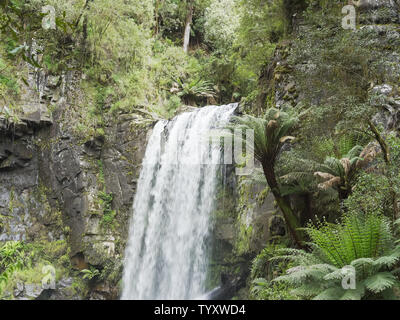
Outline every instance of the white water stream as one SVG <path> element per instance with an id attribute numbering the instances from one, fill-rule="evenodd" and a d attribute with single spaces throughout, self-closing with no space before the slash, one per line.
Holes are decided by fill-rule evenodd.
<path id="1" fill-rule="evenodd" d="M 207 245 L 210 228 L 210 214 L 213 209 L 217 183 L 217 171 L 221 162 L 221 148 L 216 145 L 208 145 L 207 134 L 217 126 L 221 127 L 228 122 L 237 105 L 232 104 L 218 107 L 212 106 L 199 109 L 193 112 L 184 113 L 169 121 L 160 121 L 156 124 L 148 144 L 133 205 L 133 214 L 130 226 L 130 234 L 125 256 L 122 299 L 195 299 L 205 294 L 205 282 L 207 273 L 209 249 Z"/>

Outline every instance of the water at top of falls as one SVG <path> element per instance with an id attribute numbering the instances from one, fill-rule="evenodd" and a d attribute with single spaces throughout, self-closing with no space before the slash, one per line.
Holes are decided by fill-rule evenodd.
<path id="1" fill-rule="evenodd" d="M 207 139 L 203 139 L 210 130 L 223 127 L 229 120 L 238 105 L 236 104 L 221 106 L 208 106 L 195 111 L 181 114 L 170 121 L 159 121 L 154 128 L 148 143 L 133 205 L 133 213 L 129 233 L 129 238 L 125 256 L 122 299 L 194 299 L 206 293 L 205 282 L 207 274 L 209 249 L 207 244 L 210 228 L 210 214 L 213 210 L 215 193 L 218 181 L 217 176 L 218 166 L 213 164 L 221 163 L 221 148 L 216 145 L 205 147 Z"/>

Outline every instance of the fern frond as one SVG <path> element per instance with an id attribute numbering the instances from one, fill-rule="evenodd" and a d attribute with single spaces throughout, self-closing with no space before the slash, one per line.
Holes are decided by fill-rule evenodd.
<path id="1" fill-rule="evenodd" d="M 356 145 L 349 151 L 345 157 L 346 158 L 353 159 L 353 158 L 361 156 L 360 154 L 364 151 L 364 148 L 362 146 L 358 145 Z"/>
<path id="2" fill-rule="evenodd" d="M 397 282 L 397 279 L 392 273 L 388 272 L 381 272 L 371 276 L 364 280 L 364 285 L 365 283 L 366 288 L 374 293 L 379 293 L 394 286 Z"/>
<path id="3" fill-rule="evenodd" d="M 341 178 L 339 177 L 335 177 L 331 179 L 322 183 L 318 184 L 318 188 L 320 188 L 322 190 L 327 190 L 329 188 L 334 187 L 340 185 L 341 181 Z"/>
<path id="4" fill-rule="evenodd" d="M 351 266 L 354 266 L 356 268 L 364 267 L 368 267 L 374 264 L 374 260 L 370 258 L 360 258 L 355 260 L 354 259 L 351 263 Z"/>
<path id="5" fill-rule="evenodd" d="M 343 278 L 343 274 L 342 269 L 334 268 L 336 269 L 332 272 L 325 275 L 323 279 L 326 280 L 339 280 Z"/>
<path id="6" fill-rule="evenodd" d="M 326 180 L 334 179 L 335 177 L 334 175 L 326 172 L 322 172 L 316 171 L 318 172 L 314 172 L 314 175 L 322 178 Z"/>
<path id="7" fill-rule="evenodd" d="M 391 256 L 383 256 L 373 261 L 373 265 L 379 268 L 385 267 L 389 267 L 389 268 L 393 266 L 399 261 L 399 257 L 390 255 Z"/>

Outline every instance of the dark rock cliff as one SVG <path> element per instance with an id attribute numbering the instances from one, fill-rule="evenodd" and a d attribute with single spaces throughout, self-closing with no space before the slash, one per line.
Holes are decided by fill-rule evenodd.
<path id="1" fill-rule="evenodd" d="M 73 105 L 76 101 L 71 98 L 76 93 L 74 84 L 79 80 L 79 74 L 68 74 L 61 77 L 54 77 L 33 71 L 29 76 L 29 89 L 24 93 L 23 108 L 24 112 L 16 119 L 0 119 L 0 240 L 52 241 L 66 239 L 69 245 L 69 255 L 74 269 L 85 269 L 91 266 L 103 270 L 107 264 L 109 269 L 117 273 L 113 282 L 104 281 L 108 288 L 102 292 L 102 298 L 116 298 L 118 294 L 117 285 L 121 272 L 121 262 L 128 230 L 131 206 L 146 146 L 147 136 L 152 126 L 152 121 L 141 121 L 142 118 L 134 114 L 120 114 L 114 119 L 110 118 L 103 135 L 85 138 L 77 137 L 71 127 L 71 123 L 78 120 L 74 118 Z M 104 221 L 105 201 L 101 199 L 102 193 L 109 196 L 108 210 L 112 213 L 112 222 Z M 49 104 L 54 108 L 50 115 Z"/>

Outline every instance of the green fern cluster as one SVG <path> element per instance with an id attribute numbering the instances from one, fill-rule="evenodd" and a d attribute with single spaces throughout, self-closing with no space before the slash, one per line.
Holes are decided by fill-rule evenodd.
<path id="1" fill-rule="evenodd" d="M 268 158 L 273 164 L 281 149 L 282 145 L 286 142 L 294 139 L 294 137 L 288 135 L 299 119 L 287 113 L 279 110 L 275 108 L 271 108 L 266 111 L 264 118 L 260 118 L 249 115 L 245 115 L 241 117 L 233 117 L 232 119 L 235 125 L 231 125 L 226 128 L 233 130 L 237 128 L 240 135 L 235 136 L 235 141 L 238 142 L 243 141 L 243 137 L 241 136 L 241 132 L 250 129 L 254 131 L 254 149 L 252 150 L 256 159 L 262 163 Z"/>
<path id="2" fill-rule="evenodd" d="M 195 79 L 184 82 L 179 77 L 176 81 L 179 87 L 178 90 L 178 96 L 189 102 L 193 102 L 198 98 L 209 98 L 215 96 L 215 92 L 212 86 L 212 83 L 206 80 L 200 79 Z"/>
<path id="3" fill-rule="evenodd" d="M 388 220 L 382 214 L 370 213 L 365 215 L 350 212 L 345 214 L 340 224 L 330 224 L 326 222 L 320 222 L 315 226 L 311 226 L 306 229 L 311 239 L 313 251 L 309 253 L 302 250 L 285 248 L 280 250 L 278 255 L 271 259 L 289 261 L 296 266 L 288 270 L 285 275 L 276 278 L 271 282 L 283 282 L 294 288 L 291 293 L 301 298 L 321 300 L 321 299 L 332 300 L 342 299 L 346 300 L 375 299 L 397 299 L 396 291 L 400 284 L 397 275 L 397 267 L 400 257 L 400 247 L 394 240 L 393 231 Z M 346 276 L 354 274 L 354 287 L 346 288 L 342 283 Z"/>
<path id="4" fill-rule="evenodd" d="M 354 260 L 361 258 L 375 258 L 386 254 L 393 242 L 393 237 L 390 222 L 383 216 L 377 213 L 359 214 L 351 211 L 343 216 L 341 223 L 334 224 L 318 221 L 316 226 L 310 224 L 307 232 L 312 242 L 321 253 L 326 261 L 337 267 L 343 267 L 350 264 Z"/>
<path id="5" fill-rule="evenodd" d="M 0 246 L 0 293 L 2 292 L 2 288 L 3 284 L 7 282 L 9 278 L 13 273 L 13 272 L 17 270 L 21 270 L 29 261 L 25 256 L 25 247 L 21 242 L 17 241 L 8 241 L 1 245 Z"/>
<path id="6" fill-rule="evenodd" d="M 290 292 L 291 288 L 288 284 L 275 282 L 271 284 L 271 280 L 279 274 L 284 273 L 291 266 L 285 261 L 274 261 L 270 259 L 276 255 L 277 251 L 286 247 L 282 244 L 271 244 L 262 250 L 252 262 L 251 273 L 251 278 L 253 280 L 250 292 L 252 298 L 259 300 L 292 300 L 298 298 Z"/>
<path id="7" fill-rule="evenodd" d="M 99 277 L 101 273 L 100 272 L 99 270 L 93 267 L 90 267 L 90 269 L 84 269 L 79 272 L 83 273 L 83 279 L 91 280 Z"/>

